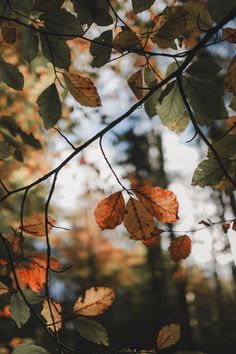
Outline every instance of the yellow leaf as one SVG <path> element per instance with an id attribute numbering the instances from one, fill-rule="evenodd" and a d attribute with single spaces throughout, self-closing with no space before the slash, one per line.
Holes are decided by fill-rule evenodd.
<path id="1" fill-rule="evenodd" d="M 1 282 L 0 283 L 0 295 L 7 293 L 9 290 L 7 286 Z"/>
<path id="2" fill-rule="evenodd" d="M 83 106 L 92 107 L 97 107 L 101 106 L 101 101 L 96 88 L 94 84 L 89 78 L 85 77 L 82 76 L 76 73 L 71 73 L 66 71 L 63 75 L 68 89 L 71 94 L 75 99 L 77 101 Z"/>
<path id="3" fill-rule="evenodd" d="M 180 334 L 181 330 L 179 325 L 177 324 L 172 324 L 165 326 L 162 328 L 158 334 L 156 342 L 159 350 L 162 349 L 167 348 L 175 344 L 180 338 Z"/>
<path id="4" fill-rule="evenodd" d="M 135 189 L 135 194 L 139 200 L 148 211 L 151 214 L 160 221 L 166 223 L 170 223 L 178 221 L 178 203 L 175 196 L 173 192 L 166 189 L 163 189 L 159 187 L 151 187 L 146 186 Z"/>
<path id="5" fill-rule="evenodd" d="M 50 299 L 49 301 L 50 303 L 50 307 L 47 299 L 46 298 L 43 304 L 43 308 L 41 312 L 41 314 L 45 319 L 48 326 L 53 332 L 54 330 L 54 326 L 55 325 L 56 332 L 60 330 L 62 326 L 61 317 L 61 306 L 60 304 L 55 302 Z M 53 326 L 53 321 L 54 323 L 54 325 Z M 50 309 L 51 307 L 51 311 Z"/>
<path id="6" fill-rule="evenodd" d="M 142 70 L 139 70 L 131 75 L 128 80 L 129 87 L 130 87 L 137 99 L 141 99 L 143 96 L 143 75 Z"/>
<path id="7" fill-rule="evenodd" d="M 23 231 L 24 231 L 32 235 L 40 237 L 45 236 L 46 232 L 45 227 L 45 214 L 43 213 L 35 213 L 31 215 L 23 220 Z M 52 228 L 52 225 L 54 225 L 56 221 L 55 219 L 48 215 L 48 222 L 49 222 L 48 227 L 48 231 L 49 233 Z"/>
<path id="8" fill-rule="evenodd" d="M 99 202 L 94 212 L 96 221 L 98 225 L 101 229 L 114 229 L 117 225 L 121 224 L 124 218 L 125 208 L 125 204 L 123 196 L 121 192 L 117 192 Z"/>
<path id="9" fill-rule="evenodd" d="M 236 82 L 235 78 L 236 74 L 236 54 L 231 60 L 231 61 L 227 70 L 227 72 L 225 78 L 225 86 L 228 91 L 234 93 L 232 94 L 236 95 Z"/>
<path id="10" fill-rule="evenodd" d="M 93 287 L 85 291 L 85 296 L 80 296 L 77 300 L 74 305 L 74 312 L 79 315 L 88 316 L 96 316 L 101 314 L 112 304 L 115 297 L 115 293 L 113 289 L 112 288 L 104 287 Z"/>
<path id="11" fill-rule="evenodd" d="M 126 206 L 125 216 L 124 221 L 124 225 L 129 233 L 131 234 L 131 238 L 137 240 L 144 240 L 149 238 L 151 233 L 154 229 L 154 221 L 152 216 L 142 204 L 137 200 L 133 198 L 130 198 Z"/>

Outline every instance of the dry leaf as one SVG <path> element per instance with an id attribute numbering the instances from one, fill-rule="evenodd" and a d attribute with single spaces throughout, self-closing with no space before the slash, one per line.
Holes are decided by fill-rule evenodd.
<path id="1" fill-rule="evenodd" d="M 232 230 L 236 231 L 236 220 L 235 220 L 232 225 Z"/>
<path id="2" fill-rule="evenodd" d="M 169 223 L 176 222 L 178 219 L 178 203 L 176 197 L 173 192 L 169 191 L 169 190 L 158 187 L 151 187 L 146 186 L 135 189 L 135 193 L 140 202 L 141 202 L 148 211 L 152 215 L 162 222 Z"/>
<path id="3" fill-rule="evenodd" d="M 156 342 L 159 350 L 162 349 L 167 348 L 173 345 L 180 339 L 180 335 L 181 329 L 179 325 L 177 324 L 169 324 L 171 325 L 164 326 L 160 331 L 158 334 Z"/>
<path id="4" fill-rule="evenodd" d="M 176 262 L 177 262 L 182 259 L 184 259 L 188 257 L 191 251 L 191 243 L 192 245 L 191 239 L 186 235 L 182 235 L 184 236 L 180 236 L 174 239 L 171 243 L 168 250 L 169 250 L 171 257 L 172 260 Z"/>
<path id="5" fill-rule="evenodd" d="M 227 72 L 225 78 L 225 87 L 228 91 L 234 93 L 232 94 L 236 95 L 236 79 L 235 81 L 236 73 L 236 54 L 231 60 L 231 61 L 227 70 Z"/>
<path id="6" fill-rule="evenodd" d="M 224 233 L 227 234 L 229 227 L 230 229 L 230 224 L 228 223 L 224 223 L 223 225 L 222 223 L 222 228 Z"/>
<path id="7" fill-rule="evenodd" d="M 23 231 L 35 236 L 41 237 L 45 236 L 46 232 L 45 227 L 45 214 L 43 213 L 35 213 L 30 216 L 24 219 L 23 222 Z M 56 220 L 52 218 L 52 217 L 48 215 L 48 232 L 50 232 L 52 228 L 53 225 L 55 224 Z"/>
<path id="8" fill-rule="evenodd" d="M 159 245 L 160 239 L 160 234 L 165 231 L 159 229 L 157 229 L 152 232 L 151 231 L 151 235 L 150 238 L 147 239 L 143 241 L 143 244 L 150 248 L 152 248 L 156 246 L 158 243 Z"/>
<path id="9" fill-rule="evenodd" d="M 96 316 L 102 314 L 112 303 L 115 297 L 115 293 L 113 289 L 112 288 L 102 287 L 93 287 L 85 291 L 85 296 L 80 296 L 77 300 L 74 305 L 74 312 L 79 315 L 88 316 Z"/>
<path id="10" fill-rule="evenodd" d="M 98 225 L 102 230 L 105 229 L 114 229 L 117 225 L 121 224 L 124 218 L 125 210 L 125 204 L 123 196 L 121 192 L 117 192 L 99 202 L 94 212 L 96 221 Z"/>
<path id="11" fill-rule="evenodd" d="M 129 87 L 130 87 L 137 99 L 141 99 L 143 96 L 143 74 L 142 70 L 139 70 L 131 75 L 128 80 Z"/>
<path id="12" fill-rule="evenodd" d="M 223 36 L 224 40 L 225 40 L 230 43 L 236 43 L 236 29 L 230 28 L 224 28 L 223 31 Z"/>
<path id="13" fill-rule="evenodd" d="M 230 130 L 231 128 L 230 133 L 232 134 L 236 134 L 236 115 L 232 116 L 230 116 L 226 121 L 227 126 Z"/>
<path id="14" fill-rule="evenodd" d="M 0 295 L 7 293 L 9 290 L 7 286 L 1 282 L 0 283 Z"/>
<path id="15" fill-rule="evenodd" d="M 85 77 L 82 76 L 76 73 L 71 73 L 67 71 L 63 73 L 66 84 L 68 89 L 71 94 L 75 99 L 77 101 L 83 106 L 92 107 L 97 107 L 101 106 L 101 101 L 96 88 L 94 84 L 89 78 Z"/>
<path id="16" fill-rule="evenodd" d="M 7 26 L 3 26 L 1 30 L 2 37 L 5 42 L 9 44 L 13 44 L 16 40 L 16 28 Z"/>
<path id="17" fill-rule="evenodd" d="M 131 238 L 137 240 L 144 240 L 150 238 L 150 234 L 154 229 L 154 221 L 152 216 L 142 204 L 137 200 L 133 198 L 130 198 L 126 206 L 125 216 L 124 221 L 124 225 L 129 233 L 131 234 Z"/>
<path id="18" fill-rule="evenodd" d="M 139 43 L 140 45 L 140 40 L 137 36 L 136 33 L 129 30 L 124 30 L 119 33 L 116 36 L 113 41 L 113 48 L 121 53 L 127 50 L 136 47 Z"/>
<path id="19" fill-rule="evenodd" d="M 61 315 L 61 306 L 60 304 L 55 302 L 50 299 L 50 307 L 47 299 L 45 299 L 43 304 L 43 308 L 41 312 L 41 315 L 45 318 L 47 325 L 47 327 L 54 331 L 54 327 L 55 326 L 56 331 L 60 330 L 62 326 Z M 54 323 L 54 325 L 53 326 L 53 321 Z M 50 309 L 51 306 L 51 311 Z"/>

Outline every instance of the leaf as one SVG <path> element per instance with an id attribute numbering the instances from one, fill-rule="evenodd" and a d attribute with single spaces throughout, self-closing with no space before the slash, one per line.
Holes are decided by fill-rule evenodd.
<path id="1" fill-rule="evenodd" d="M 1 34 L 3 39 L 6 43 L 11 44 L 15 43 L 16 39 L 16 28 L 14 27 L 10 27 L 6 25 L 7 26 L 2 26 L 1 30 Z"/>
<path id="2" fill-rule="evenodd" d="M 230 108 L 235 111 L 236 111 L 236 96 L 233 96 L 230 104 Z"/>
<path id="3" fill-rule="evenodd" d="M 143 90 L 143 85 L 144 87 L 143 80 L 143 75 L 142 70 L 139 70 L 131 75 L 128 80 L 128 84 L 134 94 L 137 99 L 141 99 L 142 98 L 144 93 Z"/>
<path id="4" fill-rule="evenodd" d="M 228 68 L 227 71 L 225 78 L 225 87 L 227 90 L 235 95 L 236 95 L 236 82 L 235 78 L 236 72 L 236 54 L 231 60 Z"/>
<path id="5" fill-rule="evenodd" d="M 187 10 L 188 14 L 186 20 L 187 20 L 186 25 L 186 31 L 190 33 L 193 37 L 194 34 L 195 36 L 201 33 L 202 32 L 206 32 L 211 29 L 211 28 L 213 24 L 212 20 L 207 8 L 207 4 L 204 2 L 197 2 L 193 0 L 191 0 L 184 4 L 184 9 Z"/>
<path id="6" fill-rule="evenodd" d="M 186 235 L 182 235 L 184 236 L 179 236 L 172 241 L 168 249 L 170 253 L 172 261 L 178 262 L 180 260 L 187 258 L 191 252 L 191 243 L 192 245 L 191 239 Z"/>
<path id="7" fill-rule="evenodd" d="M 111 30 L 109 30 L 104 32 L 98 37 L 94 38 L 93 42 L 91 42 L 90 49 L 90 53 L 93 57 L 92 67 L 100 67 L 107 63 L 110 59 L 112 51 L 112 39 L 113 39 Z"/>
<path id="8" fill-rule="evenodd" d="M 150 118 L 155 117 L 153 116 L 157 115 L 156 108 L 156 103 L 161 93 L 161 89 L 157 90 L 156 90 L 148 100 L 144 103 L 144 107 L 145 111 L 149 117 Z M 149 68 L 145 68 L 144 71 L 144 80 L 147 87 L 151 88 L 157 84 L 157 78 L 155 73 Z"/>
<path id="9" fill-rule="evenodd" d="M 223 36 L 224 40 L 225 40 L 230 43 L 236 43 L 236 29 L 232 28 L 224 28 L 223 31 Z"/>
<path id="10" fill-rule="evenodd" d="M 57 67 L 62 68 L 66 70 L 69 68 L 71 61 L 70 50 L 66 42 L 62 39 L 55 36 L 50 35 L 46 35 L 40 34 L 40 38 L 42 50 L 42 52 L 46 59 L 50 62 Z"/>
<path id="11" fill-rule="evenodd" d="M 220 168 L 218 162 L 213 158 L 209 159 L 208 159 L 201 161 L 195 170 L 193 175 L 192 182 L 191 184 L 195 186 L 198 185 L 198 186 L 203 188 L 206 186 L 215 186 L 223 178 L 224 174 Z M 230 164 L 229 162 L 224 162 L 225 168 L 228 168 Z"/>
<path id="12" fill-rule="evenodd" d="M 228 231 L 230 227 L 230 223 L 225 223 L 221 225 L 224 233 L 227 234 Z"/>
<path id="13" fill-rule="evenodd" d="M 88 318 L 78 317 L 74 322 L 76 330 L 78 331 L 81 336 L 90 341 L 96 344 L 102 344 L 106 346 L 109 346 L 109 340 L 107 332 L 105 328 L 99 323 L 96 321 L 86 319 Z"/>
<path id="14" fill-rule="evenodd" d="M 58 331 L 60 330 L 62 326 L 61 311 L 61 305 L 58 303 L 50 299 L 50 306 L 47 299 L 45 299 L 43 304 L 43 308 L 41 312 L 41 314 L 44 318 L 46 321 L 48 329 L 49 327 L 53 332 L 54 330 L 54 326 L 55 326 L 56 331 Z M 54 325 L 53 326 L 53 321 L 54 323 Z"/>
<path id="15" fill-rule="evenodd" d="M 179 351 L 174 354 L 208 354 L 206 353 L 205 353 L 197 351 Z"/>
<path id="16" fill-rule="evenodd" d="M 146 1 L 140 0 L 132 0 L 132 5 L 134 13 L 136 14 L 145 10 L 147 10 L 154 4 L 155 0 L 144 0 Z"/>
<path id="17" fill-rule="evenodd" d="M 44 90 L 39 96 L 37 100 L 37 103 L 39 107 L 39 113 L 43 120 L 44 125 L 45 129 L 49 129 L 53 127 L 58 121 L 61 117 L 62 113 L 61 103 L 59 95 L 57 89 L 56 85 L 53 83 Z"/>
<path id="18" fill-rule="evenodd" d="M 234 220 L 232 226 L 232 230 L 236 231 L 236 220 Z"/>
<path id="19" fill-rule="evenodd" d="M 197 61 L 192 63 L 187 69 L 186 72 L 192 76 L 202 79 L 206 79 L 211 78 L 217 75 L 218 73 L 222 68 L 216 63 L 213 60 L 209 59 L 201 59 Z"/>
<path id="20" fill-rule="evenodd" d="M 150 238 L 151 231 L 152 233 L 154 229 L 154 221 L 152 217 L 152 216 L 142 204 L 137 200 L 131 197 L 128 202 L 126 206 L 124 222 L 124 225 L 129 233 L 130 233 L 130 237 L 135 240 L 144 240 Z"/>
<path id="21" fill-rule="evenodd" d="M 30 289 L 22 289 L 22 291 L 24 295 L 29 303 L 34 304 L 40 303 L 43 299 L 43 297 L 34 292 Z"/>
<path id="22" fill-rule="evenodd" d="M 165 231 L 160 229 L 156 229 L 152 232 L 151 233 L 150 238 L 146 239 L 147 240 L 143 240 L 143 244 L 148 247 L 150 248 L 154 248 L 156 246 L 160 243 L 160 234 Z"/>
<path id="23" fill-rule="evenodd" d="M 28 217 L 23 220 L 23 231 L 28 233 L 32 235 L 40 237 L 45 236 L 46 231 L 45 228 L 45 214 L 43 213 L 33 213 Z M 52 218 L 52 217 L 48 215 L 48 232 L 50 232 L 52 228 L 53 225 L 55 224 L 56 220 Z"/>
<path id="24" fill-rule="evenodd" d="M 160 331 L 158 334 L 156 342 L 157 346 L 159 350 L 162 349 L 167 348 L 173 345 L 177 342 L 179 341 L 180 337 L 181 328 L 180 327 L 178 324 L 169 324 L 171 325 L 164 326 Z"/>
<path id="25" fill-rule="evenodd" d="M 54 11 L 60 8 L 64 2 L 64 0 L 35 0 L 34 7 L 35 10 L 42 12 L 47 12 Z"/>
<path id="26" fill-rule="evenodd" d="M 232 10 L 236 5 L 236 0 L 208 0 L 207 4 L 208 6 L 208 10 L 212 18 L 215 22 L 218 22 Z"/>
<path id="27" fill-rule="evenodd" d="M 113 302 L 115 297 L 115 293 L 113 289 L 112 288 L 104 287 L 93 287 L 85 291 L 85 296 L 80 296 L 77 300 L 74 305 L 74 313 L 79 315 L 86 316 L 96 316 L 101 314 L 110 307 Z"/>
<path id="28" fill-rule="evenodd" d="M 214 83 L 209 80 L 203 80 L 192 77 L 183 79 L 183 84 L 185 92 L 189 100 L 193 110 L 197 124 L 209 126 L 212 122 L 218 119 L 226 119 L 228 115 L 224 105 L 223 99 L 218 87 Z"/>
<path id="29" fill-rule="evenodd" d="M 212 143 L 212 145 L 220 156 L 221 159 L 226 160 L 234 157 L 236 150 L 236 136 L 234 135 L 226 135 L 221 139 Z M 214 157 L 213 153 L 209 150 L 207 155 L 209 158 L 213 158 Z"/>
<path id="30" fill-rule="evenodd" d="M 17 67 L 4 61 L 1 57 L 0 60 L 0 76 L 1 80 L 7 84 L 10 87 L 16 90 L 22 90 L 24 85 L 24 78 L 23 76 Z"/>
<path id="31" fill-rule="evenodd" d="M 169 129 L 174 131 L 178 133 L 184 131 L 187 126 L 189 122 L 189 118 L 184 105 L 183 101 L 176 83 L 173 84 L 170 84 L 166 86 L 172 85 L 170 90 L 168 94 L 164 98 L 161 103 L 157 100 L 156 110 L 163 124 L 169 128 Z"/>
<path id="32" fill-rule="evenodd" d="M 110 14 L 109 13 L 109 6 L 107 0 L 72 0 L 72 2 L 74 6 L 75 11 L 81 24 L 86 24 L 90 25 L 94 22 L 99 26 L 108 26 L 112 24 L 113 20 Z"/>
<path id="33" fill-rule="evenodd" d="M 22 13 L 29 14 L 33 9 L 33 0 L 21 0 L 20 2 L 17 0 L 11 0 L 11 7 L 15 9 L 13 10 L 17 10 Z"/>
<path id="34" fill-rule="evenodd" d="M 29 343 L 23 343 L 18 345 L 17 345 L 15 349 L 13 350 L 12 354 L 48 354 L 50 353 L 43 348 L 44 347 L 39 346 Z"/>
<path id="35" fill-rule="evenodd" d="M 46 28 L 49 32 L 58 33 L 59 36 L 62 33 L 68 35 L 68 37 L 66 36 L 61 37 L 65 39 L 70 39 L 75 38 L 82 34 L 83 30 L 83 29 L 78 20 L 74 15 L 64 9 L 59 9 L 61 10 L 56 10 L 52 12 L 47 12 L 40 15 L 40 19 L 43 21 Z"/>
<path id="36" fill-rule="evenodd" d="M 122 30 L 122 31 L 117 34 L 113 41 L 113 48 L 121 53 L 137 46 L 140 45 L 140 40 L 137 36 L 135 32 L 125 29 Z"/>
<path id="37" fill-rule="evenodd" d="M 18 292 L 14 294 L 13 293 L 10 299 L 10 307 L 9 309 L 11 313 L 11 317 L 15 322 L 18 327 L 19 328 L 20 328 L 26 323 L 27 323 L 30 317 L 30 311 L 29 309 L 22 298 L 19 292 Z"/>
<path id="38" fill-rule="evenodd" d="M 14 154 L 15 150 L 15 148 L 7 142 L 3 141 L 0 141 L 0 160 L 6 160 L 12 158 Z"/>
<path id="39" fill-rule="evenodd" d="M 121 224 L 124 218 L 125 212 L 125 204 L 123 196 L 121 192 L 117 192 L 99 202 L 94 212 L 96 221 L 98 225 L 102 230 L 105 229 L 113 229 L 120 224 Z"/>
<path id="40" fill-rule="evenodd" d="M 93 82 L 88 78 L 75 73 L 65 72 L 63 74 L 68 89 L 71 94 L 75 99 L 77 101 L 83 106 L 92 107 L 97 107 L 101 106 L 101 101 L 96 88 Z"/>
<path id="41" fill-rule="evenodd" d="M 135 194 L 139 200 L 148 211 L 149 213 L 160 221 L 166 223 L 172 223 L 178 221 L 178 203 L 176 197 L 172 191 L 158 187 L 144 187 L 146 186 L 135 189 Z"/>
<path id="42" fill-rule="evenodd" d="M 30 63 L 37 55 L 39 51 L 39 37 L 38 33 L 31 29 L 26 27 L 25 26 L 22 30 L 21 43 L 21 50 L 23 58 Z"/>
<path id="43" fill-rule="evenodd" d="M 8 288 L 5 284 L 0 281 L 0 295 L 7 293 L 8 293 L 9 289 Z"/>

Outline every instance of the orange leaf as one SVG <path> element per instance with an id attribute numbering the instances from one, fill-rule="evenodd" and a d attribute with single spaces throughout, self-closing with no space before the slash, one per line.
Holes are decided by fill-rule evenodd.
<path id="1" fill-rule="evenodd" d="M 230 224 L 228 223 L 224 223 L 223 225 L 222 223 L 222 228 L 224 233 L 227 234 L 229 227 L 230 229 Z"/>
<path id="2" fill-rule="evenodd" d="M 133 198 L 130 198 L 126 206 L 125 216 L 124 221 L 124 225 L 129 233 L 131 234 L 131 238 L 137 240 L 144 240 L 150 238 L 150 235 L 154 228 L 154 221 L 152 216 L 142 204 L 137 200 Z"/>
<path id="3" fill-rule="evenodd" d="M 230 116 L 226 121 L 227 126 L 230 130 L 231 129 L 230 133 L 236 134 L 236 116 L 234 115 L 235 116 Z"/>
<path id="4" fill-rule="evenodd" d="M 169 250 L 171 257 L 172 260 L 176 262 L 177 262 L 182 259 L 184 259 L 188 257 L 191 251 L 191 243 L 192 245 L 191 239 L 186 235 L 182 235 L 184 236 L 180 236 L 174 239 L 171 243 L 168 250 Z"/>
<path id="5" fill-rule="evenodd" d="M 1 295 L 8 292 L 9 290 L 7 286 L 1 282 L 0 283 L 0 295 Z"/>
<path id="6" fill-rule="evenodd" d="M 236 95 L 236 82 L 235 78 L 236 74 L 236 54 L 231 60 L 231 61 L 227 70 L 227 72 L 225 78 L 225 87 L 228 91 L 234 93 L 232 94 Z"/>
<path id="7" fill-rule="evenodd" d="M 83 106 L 92 107 L 97 107 L 101 106 L 101 101 L 96 88 L 94 84 L 90 79 L 86 77 L 82 77 L 82 76 L 76 73 L 71 73 L 67 71 L 63 73 L 65 81 L 69 91 L 71 94 L 75 99 L 77 101 Z"/>
<path id="8" fill-rule="evenodd" d="M 169 223 L 176 222 L 178 219 L 178 203 L 174 194 L 174 193 L 166 189 L 163 189 L 159 187 L 151 187 L 146 186 L 135 189 L 135 193 L 140 202 L 141 202 L 148 211 L 152 215 L 162 222 Z"/>
<path id="9" fill-rule="evenodd" d="M 159 350 L 162 349 L 167 348 L 173 345 L 180 339 L 180 335 L 181 329 L 179 325 L 177 324 L 169 324 L 171 325 L 164 326 L 160 331 L 158 334 L 156 342 Z"/>
<path id="10" fill-rule="evenodd" d="M 232 43 L 236 43 L 236 29 L 230 28 L 224 28 L 223 31 L 223 37 L 227 42 Z"/>
<path id="11" fill-rule="evenodd" d="M 55 327 L 56 331 L 60 330 L 62 326 L 61 315 L 61 306 L 60 304 L 55 302 L 50 299 L 50 307 L 47 299 L 45 299 L 43 304 L 43 308 L 41 312 L 41 315 L 45 318 L 47 325 L 47 327 L 54 331 L 54 327 L 55 324 Z M 54 324 L 53 326 L 53 318 L 54 320 Z"/>
<path id="12" fill-rule="evenodd" d="M 236 231 L 236 220 L 235 220 L 232 225 L 232 230 Z"/>
<path id="13" fill-rule="evenodd" d="M 143 241 L 143 244 L 150 248 L 152 248 L 156 246 L 158 243 L 159 245 L 160 239 L 160 234 L 165 231 L 159 229 L 157 229 L 152 232 L 151 233 L 151 237 Z"/>
<path id="14" fill-rule="evenodd" d="M 99 202 L 94 212 L 96 221 L 98 225 L 102 230 L 105 229 L 114 229 L 117 225 L 121 224 L 124 218 L 125 208 L 125 204 L 123 196 L 121 192 L 117 192 Z"/>
<path id="15" fill-rule="evenodd" d="M 45 214 L 43 213 L 35 213 L 30 216 L 24 219 L 23 222 L 23 231 L 24 231 L 32 235 L 40 237 L 45 236 L 46 232 L 45 227 Z M 54 225 L 56 221 L 55 219 L 48 215 L 48 231 L 49 233 L 52 228 L 52 225 Z"/>
<path id="16" fill-rule="evenodd" d="M 115 293 L 113 289 L 112 288 L 102 287 L 93 287 L 85 291 L 85 296 L 80 296 L 77 300 L 74 305 L 74 312 L 79 315 L 88 316 L 96 316 L 103 313 L 112 303 L 115 297 Z"/>

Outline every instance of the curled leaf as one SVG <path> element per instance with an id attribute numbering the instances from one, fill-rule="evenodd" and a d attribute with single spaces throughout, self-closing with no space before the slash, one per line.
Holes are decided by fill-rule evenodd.
<path id="1" fill-rule="evenodd" d="M 114 229 L 117 225 L 121 224 L 124 218 L 125 210 L 125 204 L 123 196 L 121 192 L 117 192 L 99 202 L 94 212 L 96 221 L 98 225 L 102 230 L 105 229 Z"/>
<path id="2" fill-rule="evenodd" d="M 45 236 L 46 232 L 45 225 L 45 214 L 43 213 L 35 213 L 24 219 L 23 224 L 23 231 L 24 231 L 32 235 L 40 237 Z M 52 228 L 53 225 L 55 224 L 56 220 L 52 218 L 52 217 L 48 215 L 48 232 L 50 232 Z"/>
<path id="3" fill-rule="evenodd" d="M 176 262 L 177 262 L 188 257 L 191 251 L 191 243 L 192 245 L 191 239 L 186 235 L 182 235 L 184 236 L 180 236 L 174 239 L 171 243 L 168 250 L 169 250 L 171 257 L 172 260 Z"/>
<path id="4" fill-rule="evenodd" d="M 113 289 L 112 288 L 104 287 L 93 287 L 85 291 L 85 296 L 80 296 L 77 300 L 74 305 L 74 313 L 85 316 L 96 316 L 103 313 L 113 302 L 115 297 L 115 293 Z"/>
<path id="5" fill-rule="evenodd" d="M 171 325 L 164 326 L 160 331 L 158 334 L 156 342 L 159 350 L 162 349 L 167 348 L 173 345 L 180 339 L 180 335 L 181 329 L 179 325 L 177 324 L 169 324 Z"/>
<path id="6" fill-rule="evenodd" d="M 46 298 L 43 304 L 43 308 L 41 312 L 41 315 L 45 318 L 47 325 L 47 327 L 54 331 L 54 327 L 56 331 L 60 330 L 62 326 L 61 313 L 61 305 L 58 303 L 50 299 L 50 306 L 47 299 Z M 54 326 L 53 324 L 54 321 Z"/>

